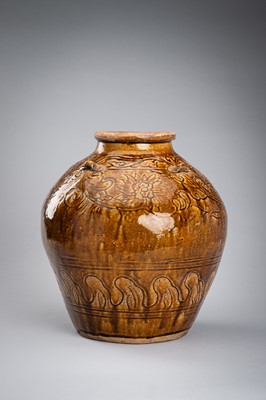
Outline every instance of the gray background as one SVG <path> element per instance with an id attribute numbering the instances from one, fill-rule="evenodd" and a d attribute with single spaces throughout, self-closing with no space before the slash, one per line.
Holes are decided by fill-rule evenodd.
<path id="1" fill-rule="evenodd" d="M 67 1 L 9 0 L 0 2 L 1 153 L 1 280 L 1 331 L 0 391 L 1 399 L 125 399 L 265 399 L 265 388 L 265 246 L 265 71 L 266 1 L 203 0 L 165 1 Z M 172 130 L 176 132 L 175 150 L 211 179 L 224 201 L 229 215 L 229 227 L 226 247 L 217 278 L 189 335 L 178 341 L 151 345 L 119 345 L 86 340 L 76 334 L 66 312 L 54 277 L 43 249 L 40 237 L 40 208 L 48 190 L 70 165 L 89 154 L 95 148 L 94 131 L 103 130 Z"/>

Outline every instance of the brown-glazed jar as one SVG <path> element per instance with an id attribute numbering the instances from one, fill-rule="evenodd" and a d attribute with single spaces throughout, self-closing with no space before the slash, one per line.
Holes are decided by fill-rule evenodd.
<path id="1" fill-rule="evenodd" d="M 97 149 L 90 155 L 70 168 L 52 189 L 45 202 L 42 214 L 42 232 L 44 245 L 55 273 L 70 316 L 79 334 L 88 338 L 124 343 L 148 343 L 176 339 L 186 334 L 193 323 L 214 278 L 221 258 L 226 236 L 226 214 L 224 206 L 218 194 L 207 179 L 177 154 L 173 150 L 171 141 L 175 138 L 175 134 L 171 132 L 98 132 L 94 135 L 98 141 Z"/>

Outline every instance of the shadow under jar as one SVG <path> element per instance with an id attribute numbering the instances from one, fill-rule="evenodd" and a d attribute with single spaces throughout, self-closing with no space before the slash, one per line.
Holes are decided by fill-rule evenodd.
<path id="1" fill-rule="evenodd" d="M 226 236 L 226 212 L 222 201 L 210 182 L 173 150 L 171 141 L 176 137 L 172 132 L 119 132 L 96 132 L 97 146 L 93 153 L 70 168 L 51 190 L 44 204 L 42 214 L 42 230 L 43 242 L 60 287 L 68 312 L 79 334 L 88 338 L 121 343 L 145 343 L 165 341 L 179 338 L 187 333 L 194 321 L 214 278 L 221 258 Z"/>

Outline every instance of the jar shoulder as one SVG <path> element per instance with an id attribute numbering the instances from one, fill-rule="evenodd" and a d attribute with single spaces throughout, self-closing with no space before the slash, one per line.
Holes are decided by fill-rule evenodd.
<path id="1" fill-rule="evenodd" d="M 219 212 L 225 210 L 222 200 L 213 186 L 206 177 L 176 153 L 163 155 L 144 154 L 138 155 L 98 154 L 94 152 L 89 156 L 74 164 L 59 180 L 50 192 L 44 204 L 44 214 L 49 215 L 53 214 L 56 208 L 61 204 L 65 207 L 78 206 L 82 203 L 89 202 L 100 207 L 117 210 L 146 208 L 150 210 L 166 212 L 176 209 L 180 210 L 203 205 L 209 209 L 211 204 Z"/>

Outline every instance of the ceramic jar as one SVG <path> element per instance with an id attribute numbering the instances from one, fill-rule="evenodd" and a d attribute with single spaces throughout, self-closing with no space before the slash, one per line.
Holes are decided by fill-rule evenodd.
<path id="1" fill-rule="evenodd" d="M 42 215 L 42 233 L 44 245 L 58 281 L 68 312 L 79 334 L 88 338 L 125 343 L 141 343 L 165 341 L 178 338 L 186 334 L 193 323 L 214 278 L 221 258 L 226 236 L 226 213 L 223 203 L 218 194 L 207 179 L 174 151 L 171 143 L 176 135 L 171 132 L 98 132 L 94 135 L 98 141 L 97 149 L 90 155 L 70 168 L 52 189 L 44 204 Z"/>

